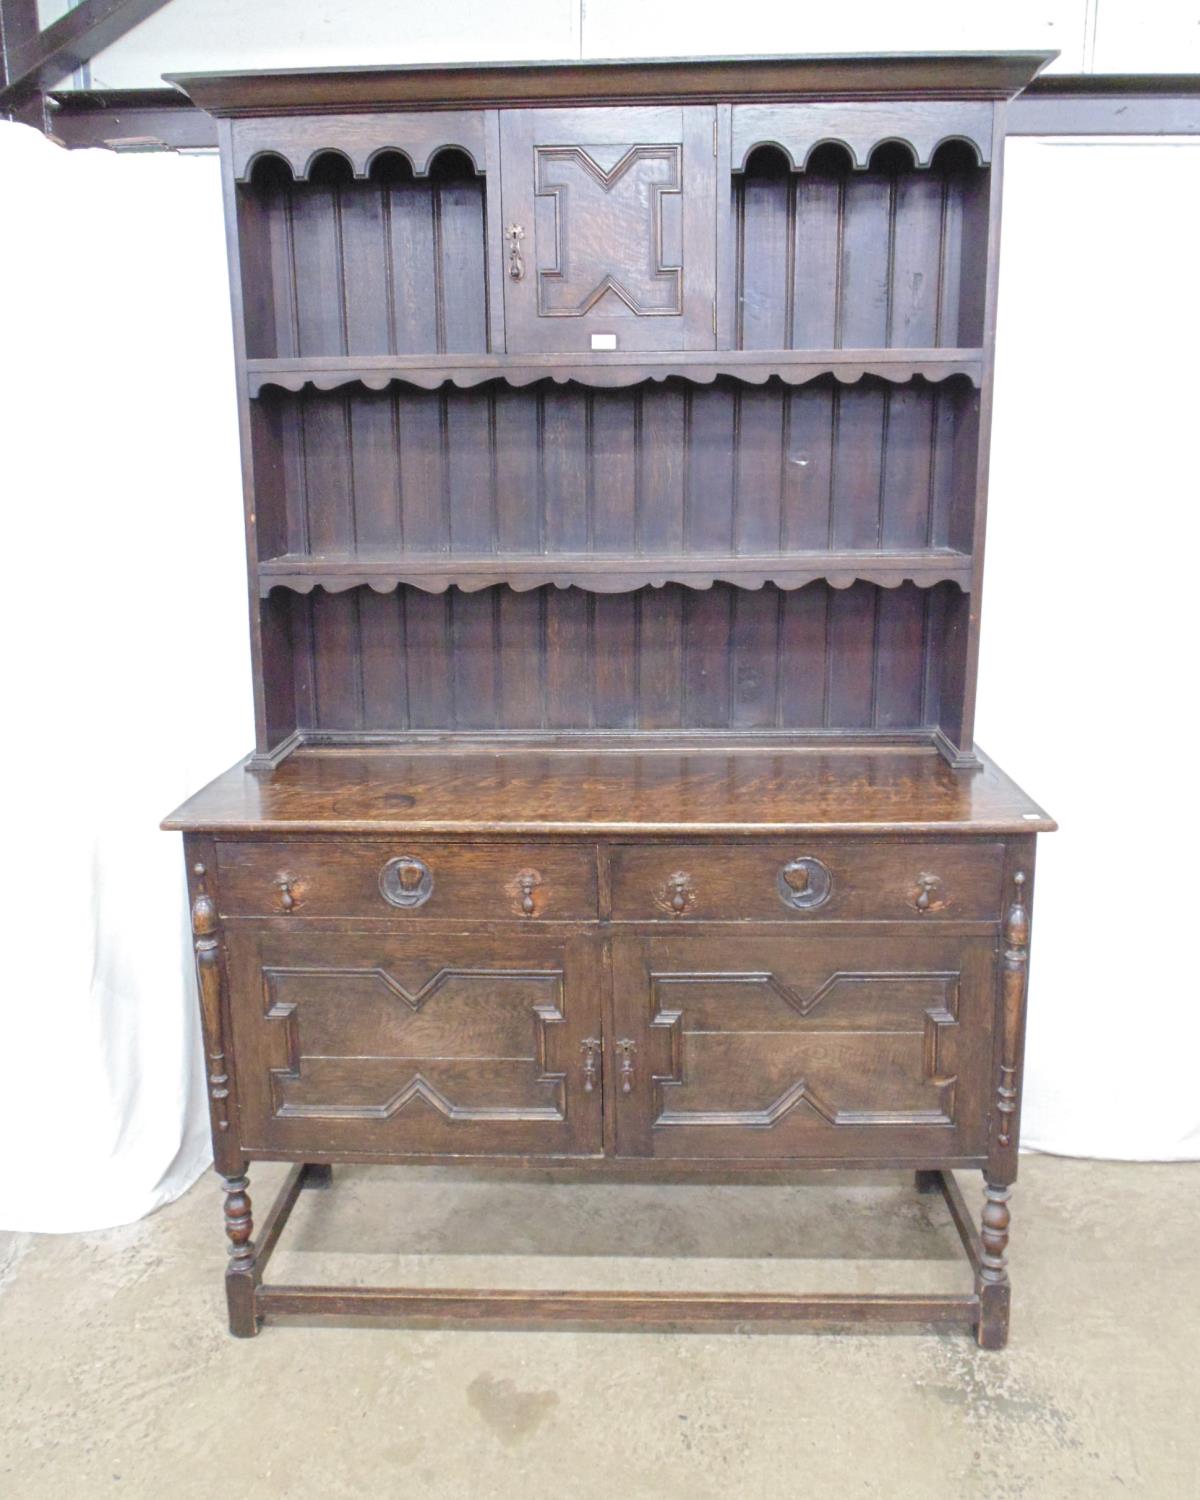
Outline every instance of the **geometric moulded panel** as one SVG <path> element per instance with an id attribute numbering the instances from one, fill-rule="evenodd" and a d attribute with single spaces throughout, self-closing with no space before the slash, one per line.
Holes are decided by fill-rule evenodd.
<path id="1" fill-rule="evenodd" d="M 371 968 L 264 968 L 267 1019 L 281 1024 L 281 1065 L 270 1070 L 276 1116 L 387 1121 L 406 1109 L 431 1109 L 450 1121 L 563 1120 L 563 1075 L 548 1066 L 547 1028 L 562 1024 L 561 973 L 479 968 L 429 968 L 419 961 L 410 966 L 393 964 Z"/>
<path id="2" fill-rule="evenodd" d="M 770 971 L 652 975 L 652 1024 L 669 1037 L 670 1066 L 656 1078 L 655 1129 L 682 1126 L 732 1126 L 769 1129 L 797 1111 L 802 1123 L 831 1126 L 953 1125 L 959 975 L 955 972 L 836 972 L 813 991 L 798 991 Z"/>

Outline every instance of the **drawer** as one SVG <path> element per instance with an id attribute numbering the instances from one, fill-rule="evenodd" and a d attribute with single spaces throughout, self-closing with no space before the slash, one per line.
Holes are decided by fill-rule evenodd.
<path id="1" fill-rule="evenodd" d="M 612 916 L 617 921 L 805 920 L 996 920 L 1000 917 L 1004 847 L 999 841 L 902 841 L 890 839 L 813 839 L 784 844 L 775 841 L 758 845 L 625 845 L 613 847 L 611 858 Z"/>
<path id="2" fill-rule="evenodd" d="M 227 841 L 217 846 L 221 911 L 228 916 L 369 917 L 407 920 L 476 918 L 488 920 L 594 919 L 597 913 L 595 859 L 592 847 L 525 844 L 453 844 L 404 839 L 330 837 L 281 841 Z"/>

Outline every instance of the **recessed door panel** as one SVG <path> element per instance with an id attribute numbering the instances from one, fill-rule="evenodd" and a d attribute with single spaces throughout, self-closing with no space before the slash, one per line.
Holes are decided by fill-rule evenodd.
<path id="1" fill-rule="evenodd" d="M 474 936 L 460 932 L 344 933 L 244 923 L 232 936 L 229 947 L 242 1135 L 248 1148 L 303 1152 L 344 1151 L 386 1155 L 461 1154 L 585 1155 L 600 1150 L 600 1094 L 584 1042 L 594 1035 L 600 1014 L 596 946 L 579 937 Z"/>
<path id="2" fill-rule="evenodd" d="M 509 111 L 502 116 L 503 220 L 507 351 L 608 352 L 712 348 L 715 283 L 715 183 L 712 108 L 657 108 Z"/>
<path id="3" fill-rule="evenodd" d="M 789 935 L 618 938 L 614 943 L 615 1040 L 629 1087 L 618 1094 L 618 1148 L 622 1154 L 662 1157 L 796 1159 L 807 1156 L 915 1159 L 983 1151 L 993 994 L 993 942 L 986 937 L 810 933 Z"/>

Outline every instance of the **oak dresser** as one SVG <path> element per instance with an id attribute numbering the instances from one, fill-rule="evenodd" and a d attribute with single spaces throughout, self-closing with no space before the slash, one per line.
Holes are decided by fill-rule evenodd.
<path id="1" fill-rule="evenodd" d="M 219 120 L 241 415 L 257 746 L 164 822 L 184 834 L 217 1168 L 225 1180 L 230 1327 L 247 1337 L 272 1315 L 384 1314 L 414 1323 L 701 1326 L 961 1323 L 992 1349 L 1008 1336 L 1008 1197 L 1016 1174 L 1035 835 L 1055 825 L 973 745 L 1005 103 L 1049 60 L 1044 54 L 720 60 L 193 75 L 172 80 Z M 267 1263 L 299 1194 L 341 1163 L 512 1164 L 677 1177 L 729 1169 L 904 1168 L 945 1199 L 974 1273 L 972 1291 L 951 1295 L 449 1290 L 281 1285 Z M 256 1229 L 246 1171 L 258 1159 L 294 1163 L 278 1200 Z M 954 1169 L 983 1172 L 983 1218 L 966 1206 Z"/>

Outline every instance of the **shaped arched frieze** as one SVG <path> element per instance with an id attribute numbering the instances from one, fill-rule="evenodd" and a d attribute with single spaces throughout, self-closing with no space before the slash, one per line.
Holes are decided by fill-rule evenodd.
<path id="1" fill-rule="evenodd" d="M 297 180 L 307 180 L 315 159 L 334 151 L 347 159 L 356 178 L 367 178 L 374 160 L 387 152 L 401 153 L 410 162 L 414 176 L 427 176 L 438 153 L 449 148 L 466 154 L 478 174 L 485 172 L 485 117 L 483 112 L 442 111 L 427 113 L 362 114 L 243 118 L 232 122 L 232 164 L 235 181 L 248 181 L 257 158 L 268 155 L 284 160 Z"/>
<path id="2" fill-rule="evenodd" d="M 874 148 L 886 143 L 901 143 L 910 150 L 918 168 L 929 168 L 940 145 L 949 139 L 968 143 L 982 167 L 990 162 L 994 107 L 990 102 L 912 101 L 886 101 L 868 106 L 831 102 L 737 105 L 732 110 L 732 170 L 742 172 L 753 150 L 766 144 L 778 148 L 788 159 L 793 170 L 804 171 L 815 149 L 835 143 L 846 150 L 855 170 L 867 171 Z"/>

